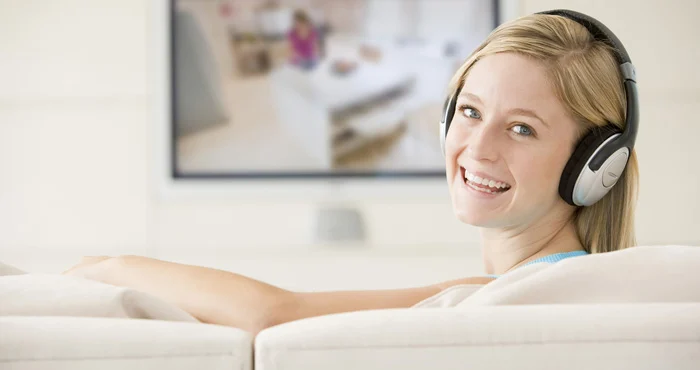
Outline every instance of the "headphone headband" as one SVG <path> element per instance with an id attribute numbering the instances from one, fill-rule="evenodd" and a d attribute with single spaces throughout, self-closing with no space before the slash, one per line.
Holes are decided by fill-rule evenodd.
<path id="1" fill-rule="evenodd" d="M 536 14 L 554 15 L 566 17 L 584 26 L 594 38 L 594 39 L 602 41 L 611 46 L 615 51 L 616 57 L 620 65 L 631 62 L 630 58 L 625 48 L 621 42 L 609 28 L 595 19 L 587 15 L 570 10 L 560 9 L 555 10 L 545 11 Z"/>
<path id="2" fill-rule="evenodd" d="M 612 47 L 620 68 L 626 95 L 626 120 L 624 129 L 621 136 L 620 136 L 604 147 L 591 159 L 589 166 L 593 171 L 597 171 L 603 164 L 615 151 L 621 147 L 626 147 L 631 151 L 634 146 L 638 129 L 638 122 L 639 118 L 638 107 L 638 94 L 636 84 L 636 71 L 626 50 L 623 44 L 609 28 L 599 21 L 587 15 L 570 10 L 562 9 L 557 9 L 536 13 L 540 14 L 561 16 L 574 21 L 584 26 L 595 39 L 603 42 Z"/>

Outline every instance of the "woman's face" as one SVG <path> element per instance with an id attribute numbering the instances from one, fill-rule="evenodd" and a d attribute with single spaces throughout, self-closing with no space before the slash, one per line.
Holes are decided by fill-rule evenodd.
<path id="1" fill-rule="evenodd" d="M 305 33 L 309 31 L 309 26 L 305 21 L 301 20 L 295 20 L 294 23 L 294 27 L 298 32 Z"/>
<path id="2" fill-rule="evenodd" d="M 544 67 L 536 61 L 515 53 L 499 53 L 485 57 L 472 66 L 457 101 L 457 108 L 446 139 L 446 165 L 448 182 L 455 214 L 464 223 L 482 227 L 508 227 L 527 226 L 551 211 L 565 211 L 568 206 L 558 195 L 560 176 L 573 148 L 577 126 L 555 94 L 547 79 Z"/>

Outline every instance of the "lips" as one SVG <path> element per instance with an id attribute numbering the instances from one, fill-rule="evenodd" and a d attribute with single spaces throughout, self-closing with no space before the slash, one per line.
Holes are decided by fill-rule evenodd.
<path id="1" fill-rule="evenodd" d="M 503 181 L 498 180 L 482 173 L 471 173 L 463 167 L 460 167 L 461 175 L 465 182 L 465 184 L 478 191 L 493 194 L 502 193 L 508 191 L 511 187 L 511 185 Z"/>

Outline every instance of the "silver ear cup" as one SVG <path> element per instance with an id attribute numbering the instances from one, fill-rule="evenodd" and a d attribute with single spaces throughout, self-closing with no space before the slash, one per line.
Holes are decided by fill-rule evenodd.
<path id="1" fill-rule="evenodd" d="M 619 149 L 605 161 L 603 165 L 596 171 L 591 170 L 587 163 L 583 168 L 578 177 L 572 193 L 572 199 L 575 204 L 579 206 L 589 206 L 594 204 L 604 197 L 618 181 L 625 169 L 630 153 L 628 148 L 624 147 Z"/>

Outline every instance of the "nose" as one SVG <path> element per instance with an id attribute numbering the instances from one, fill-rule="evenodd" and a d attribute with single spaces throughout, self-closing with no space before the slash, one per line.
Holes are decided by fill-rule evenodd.
<path id="1" fill-rule="evenodd" d="M 469 158 L 478 161 L 488 161 L 495 162 L 498 158 L 499 142 L 497 132 L 495 125 L 482 122 L 481 124 L 474 128 L 469 136 L 467 143 L 467 153 Z"/>

